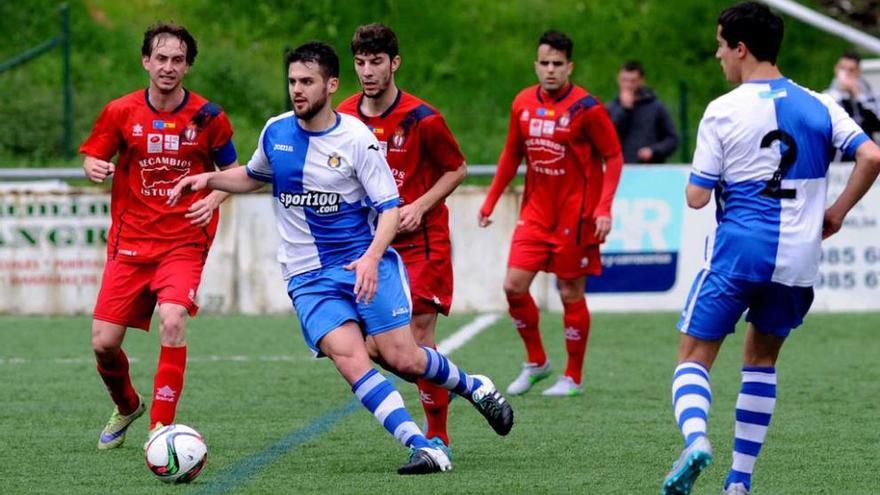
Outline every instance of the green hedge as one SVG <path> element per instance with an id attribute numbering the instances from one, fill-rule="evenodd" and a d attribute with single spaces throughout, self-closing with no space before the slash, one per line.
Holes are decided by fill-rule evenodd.
<path id="1" fill-rule="evenodd" d="M 200 53 L 186 85 L 223 106 L 231 116 L 241 156 L 249 156 L 265 119 L 285 109 L 283 50 L 312 38 L 328 41 L 340 51 L 343 63 L 342 86 L 337 101 L 357 90 L 347 46 L 355 26 L 372 21 L 386 22 L 398 32 L 404 61 L 397 77 L 400 86 L 428 100 L 445 114 L 471 163 L 494 163 L 502 146 L 511 99 L 523 87 L 536 82 L 532 67 L 536 40 L 547 27 L 563 30 L 575 40 L 575 80 L 606 101 L 614 95 L 616 71 L 623 59 L 642 59 L 648 79 L 678 120 L 680 82 L 688 87 L 690 150 L 698 120 L 707 102 L 729 89 L 714 58 L 717 13 L 730 2 L 714 0 L 621 0 L 613 2 L 590 0 L 510 0 L 506 2 L 451 0 L 440 2 L 405 0 L 340 1 L 321 0 L 233 1 L 229 2 L 137 0 L 128 1 L 84 0 L 70 2 L 73 34 L 73 78 L 75 89 L 75 143 L 83 141 L 103 104 L 148 82 L 138 55 L 144 27 L 157 20 L 174 20 L 187 25 L 199 41 Z M 60 54 L 58 50 L 0 76 L 0 166 L 41 166 L 62 164 L 61 135 Z M 788 18 L 787 33 L 780 65 L 786 74 L 802 84 L 821 90 L 828 84 L 835 59 L 847 44 Z M 27 2 L 0 2 L 0 30 L 5 33 L 0 49 L 1 61 L 54 35 L 57 30 L 57 1 L 34 0 Z"/>

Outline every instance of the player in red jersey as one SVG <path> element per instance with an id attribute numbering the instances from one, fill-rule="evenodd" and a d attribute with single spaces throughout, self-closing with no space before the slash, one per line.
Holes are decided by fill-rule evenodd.
<path id="1" fill-rule="evenodd" d="M 513 236 L 504 286 L 511 316 L 525 344 L 528 358 L 520 375 L 509 385 L 508 394 L 523 394 L 538 381 L 550 375 L 550 366 L 541 341 L 538 310 L 528 290 L 538 270 L 556 274 L 563 306 L 566 346 L 568 361 L 565 373 L 544 395 L 569 396 L 582 394 L 581 375 L 590 325 L 590 317 L 584 294 L 587 275 L 601 274 L 599 247 L 611 229 L 611 207 L 622 169 L 621 147 L 612 122 L 600 101 L 582 88 L 570 82 L 573 42 L 561 32 L 548 31 L 539 39 L 535 69 L 540 83 L 520 92 L 513 101 L 507 140 L 499 160 L 498 170 L 478 215 L 479 226 L 486 227 L 491 223 L 490 216 L 501 194 L 513 178 L 520 163 L 526 158 L 527 171 L 520 215 Z"/>
<path id="2" fill-rule="evenodd" d="M 170 24 L 156 24 L 145 32 L 142 48 L 142 65 L 149 74 L 149 86 L 112 101 L 104 108 L 80 152 L 85 155 L 83 167 L 89 180 L 100 183 L 112 175 L 111 204 L 112 223 L 108 236 L 107 260 L 93 316 L 92 343 L 98 370 L 116 406 L 98 441 L 99 450 L 121 446 L 130 423 L 145 412 L 144 398 L 132 388 L 128 360 L 121 347 L 128 327 L 149 330 L 152 314 L 158 302 L 161 349 L 155 378 L 150 415 L 150 430 L 172 423 L 182 389 L 186 359 L 185 323 L 187 314 L 193 317 L 197 313 L 196 295 L 205 261 L 218 225 L 217 207 L 229 195 L 218 191 L 206 191 L 187 196 L 183 203 L 171 208 L 166 205 L 167 194 L 182 177 L 238 164 L 229 120 L 220 107 L 182 87 L 182 81 L 197 55 L 197 43 L 185 28 Z M 118 154 L 116 163 L 109 161 Z"/>
<path id="3" fill-rule="evenodd" d="M 444 200 L 466 177 L 465 158 L 441 114 L 422 100 L 400 90 L 395 83 L 394 75 L 401 63 L 396 34 L 383 24 L 371 24 L 358 27 L 352 39 L 351 48 L 362 92 L 353 95 L 340 104 L 336 110 L 358 117 L 372 129 L 385 153 L 398 187 L 402 202 L 400 210 L 400 227 L 392 245 L 402 257 L 409 273 L 413 310 L 411 328 L 417 343 L 424 346 L 435 346 L 435 330 L 438 314 L 448 315 L 452 301 L 453 279 L 448 214 Z M 429 439 L 438 438 L 449 446 L 447 426 L 448 390 L 420 379 L 417 383 L 428 426 L 426 435 Z"/>

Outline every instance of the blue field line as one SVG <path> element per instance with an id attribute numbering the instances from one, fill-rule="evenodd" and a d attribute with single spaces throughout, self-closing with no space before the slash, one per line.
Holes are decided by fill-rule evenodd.
<path id="1" fill-rule="evenodd" d="M 330 411 L 318 417 L 306 426 L 290 433 L 275 443 L 266 447 L 263 451 L 243 459 L 235 465 L 221 471 L 220 475 L 190 493 L 202 495 L 215 495 L 229 492 L 240 486 L 252 477 L 256 473 L 290 452 L 331 429 L 342 420 L 354 412 L 362 408 L 360 401 L 355 398 L 340 407 Z"/>
<path id="2" fill-rule="evenodd" d="M 291 432 L 281 439 L 258 453 L 243 459 L 236 464 L 221 471 L 218 476 L 207 481 L 204 486 L 195 487 L 189 492 L 198 495 L 218 495 L 234 490 L 246 482 L 258 472 L 292 451 L 331 429 L 338 423 L 354 412 L 362 408 L 362 404 L 356 397 L 345 404 L 318 417 L 306 426 Z M 441 352 L 450 353 L 464 344 L 478 333 L 498 320 L 500 316 L 494 313 L 479 316 L 453 334 L 451 337 L 438 344 L 438 348 Z M 385 376 L 396 388 L 401 378 L 393 375 Z"/>

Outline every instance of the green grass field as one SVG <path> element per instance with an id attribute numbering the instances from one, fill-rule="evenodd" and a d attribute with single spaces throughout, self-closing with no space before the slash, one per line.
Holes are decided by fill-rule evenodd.
<path id="1" fill-rule="evenodd" d="M 679 452 L 680 440 L 670 409 L 669 387 L 677 343 L 674 314 L 601 315 L 595 315 L 586 368 L 586 394 L 580 398 L 550 399 L 535 393 L 513 399 L 517 422 L 510 436 L 499 439 L 463 399 L 452 402 L 453 472 L 424 477 L 400 477 L 394 473 L 407 455 L 364 409 L 351 405 L 352 394 L 327 360 L 312 360 L 292 317 L 200 316 L 190 324 L 187 382 L 177 421 L 198 428 L 209 444 L 209 462 L 201 477 L 189 486 L 169 487 L 154 479 L 145 466 L 141 449 L 147 427 L 146 417 L 135 422 L 122 449 L 99 453 L 94 443 L 112 407 L 90 357 L 88 318 L 0 318 L 0 493 L 188 493 L 370 493 L 645 494 L 656 493 L 666 471 Z M 877 314 L 812 315 L 783 351 L 779 367 L 779 400 L 771 429 L 754 476 L 754 494 L 870 494 L 878 492 L 876 456 L 880 438 L 880 370 L 875 363 L 880 351 Z M 742 334 L 730 337 L 713 371 L 714 404 L 710 417 L 710 436 L 716 451 L 715 463 L 698 483 L 695 494 L 718 494 L 729 464 Z M 488 374 L 503 388 L 517 374 L 523 354 L 517 335 L 504 318 L 451 355 L 466 370 Z M 132 331 L 126 343 L 135 385 L 142 392 L 149 392 L 158 351 L 157 334 Z M 558 369 L 565 366 L 559 315 L 546 314 L 543 320 L 545 343 Z M 439 332 L 445 337 L 473 319 L 466 315 L 443 320 Z M 421 421 L 421 410 L 412 386 L 400 385 L 411 413 Z"/>

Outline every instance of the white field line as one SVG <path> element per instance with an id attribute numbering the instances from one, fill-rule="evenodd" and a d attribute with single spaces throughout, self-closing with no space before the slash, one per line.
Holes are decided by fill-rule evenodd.
<path id="1" fill-rule="evenodd" d="M 438 351 L 446 355 L 450 354 L 461 347 L 481 332 L 499 320 L 501 316 L 496 313 L 481 315 L 462 327 L 450 336 L 442 341 L 437 346 Z M 265 355 L 256 357 L 239 355 L 223 356 L 215 355 L 195 356 L 186 358 L 188 363 L 225 362 L 290 362 L 312 360 L 310 356 L 278 355 Z M 70 358 L 36 359 L 21 357 L 0 357 L 0 365 L 20 365 L 39 362 L 51 362 L 56 364 L 69 365 L 94 364 L 94 358 Z M 135 357 L 129 357 L 130 363 L 137 363 L 142 359 Z"/>

